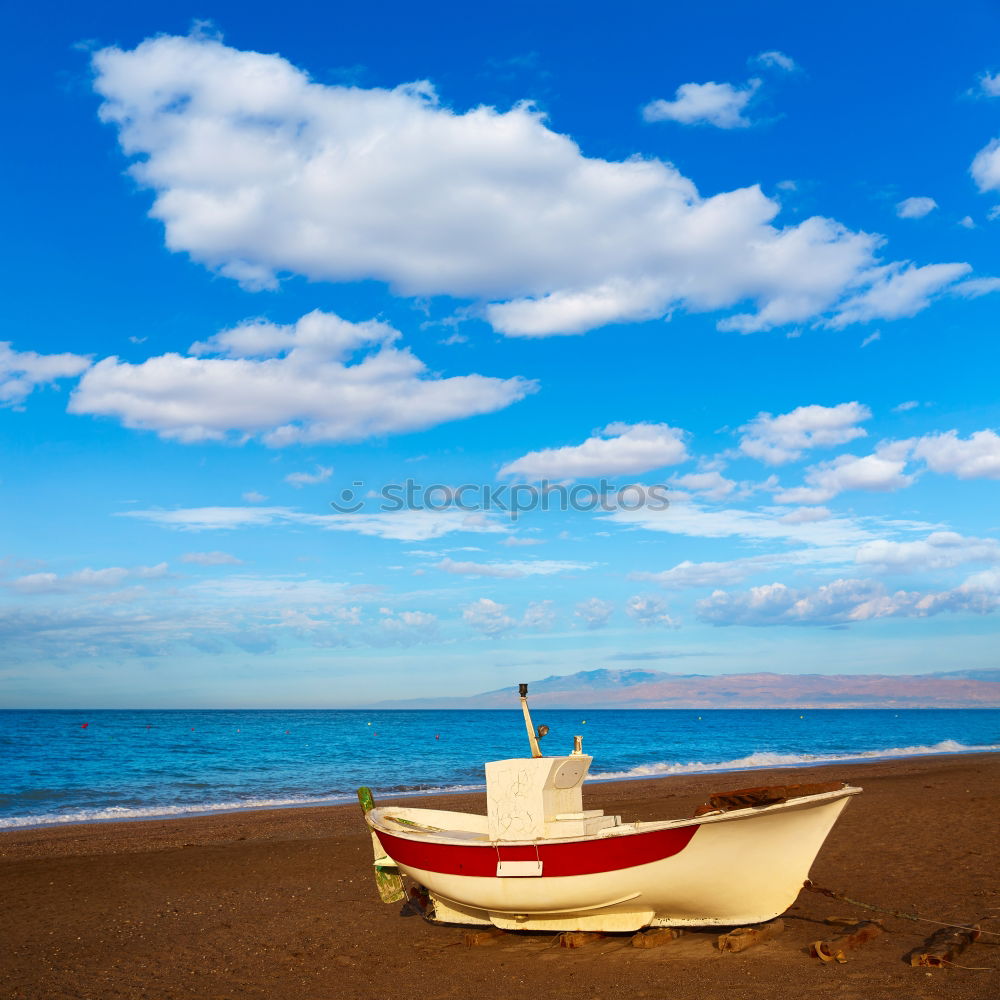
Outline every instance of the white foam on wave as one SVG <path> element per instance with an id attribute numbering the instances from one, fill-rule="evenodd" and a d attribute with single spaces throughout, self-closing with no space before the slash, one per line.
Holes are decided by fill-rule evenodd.
<path id="1" fill-rule="evenodd" d="M 154 805 L 139 807 L 106 807 L 82 808 L 56 813 L 0 818 L 0 829 L 14 829 L 87 823 L 164 819 L 281 808 L 293 808 L 342 804 L 355 801 L 353 794 L 320 797 L 254 798 L 232 801 L 177 805 Z M 385 791 L 378 793 L 388 798 L 404 798 L 427 794 L 443 794 L 481 791 L 485 785 L 453 785 L 405 791 Z"/>
<path id="2" fill-rule="evenodd" d="M 902 747 L 837 754 L 793 754 L 773 752 L 759 752 L 731 760 L 716 762 L 693 761 L 684 763 L 664 761 L 638 765 L 627 770 L 592 773 L 588 780 L 603 781 L 652 778 L 664 776 L 811 766 L 846 762 L 884 760 L 924 756 L 1000 752 L 1000 745 L 965 745 L 953 740 L 945 740 L 933 745 Z M 176 805 L 159 804 L 139 807 L 100 807 L 75 809 L 64 812 L 0 818 L 0 829 L 18 829 L 88 823 L 164 819 L 247 811 L 344 804 L 355 800 L 353 794 L 317 797 L 299 796 L 280 798 L 251 798 L 232 801 Z M 439 795 L 483 791 L 485 784 L 464 784 L 420 788 L 405 791 L 375 790 L 386 798 L 405 798 L 429 794 Z"/>
<path id="3" fill-rule="evenodd" d="M 627 770 L 596 773 L 589 776 L 593 780 L 616 780 L 673 775 L 752 770 L 785 767 L 799 767 L 856 761 L 886 760 L 924 756 L 992 752 L 1000 751 L 1000 745 L 965 745 L 953 740 L 945 740 L 933 745 L 900 747 L 840 754 L 794 754 L 771 752 L 757 752 L 741 758 L 718 762 L 695 761 L 683 763 L 664 761 L 640 765 Z"/>

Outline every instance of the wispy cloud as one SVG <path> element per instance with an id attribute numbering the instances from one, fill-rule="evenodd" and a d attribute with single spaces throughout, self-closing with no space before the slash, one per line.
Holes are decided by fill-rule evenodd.
<path id="1" fill-rule="evenodd" d="M 99 569 L 88 568 L 62 575 L 51 572 L 40 572 L 27 575 L 8 581 L 5 585 L 11 590 L 21 594 L 69 594 L 87 590 L 117 587 L 128 581 L 161 579 L 167 576 L 169 568 L 167 563 L 161 563 L 154 566 L 120 567 L 110 567 Z"/>
<path id="2" fill-rule="evenodd" d="M 332 531 L 341 531 L 402 541 L 421 541 L 439 537 L 454 532 L 486 533 L 502 533 L 507 530 L 502 524 L 480 513 L 466 513 L 459 510 L 404 510 L 395 512 L 317 515 L 281 506 L 264 507 L 216 506 L 210 507 L 163 509 L 148 509 L 120 512 L 118 516 L 144 520 L 168 528 L 184 531 L 230 530 L 281 525 L 298 525 Z"/>
<path id="3" fill-rule="evenodd" d="M 314 472 L 310 473 L 306 472 L 297 472 L 288 474 L 284 477 L 284 481 L 297 488 L 309 485 L 315 485 L 329 480 L 334 472 L 332 467 L 317 466 Z"/>
<path id="4" fill-rule="evenodd" d="M 506 578 L 518 578 L 536 576 L 547 576 L 571 572 L 581 572 L 593 568 L 594 564 L 569 561 L 546 560 L 516 561 L 488 564 L 464 561 L 456 561 L 446 558 L 435 564 L 435 568 L 454 575 Z"/>
<path id="5" fill-rule="evenodd" d="M 702 538 L 720 538 L 733 537 L 754 540 L 783 540 L 816 546 L 826 546 L 856 543 L 874 537 L 870 529 L 857 519 L 848 517 L 800 518 L 785 519 L 780 509 L 763 507 L 751 508 L 709 506 L 689 498 L 675 495 L 668 510 L 654 511 L 647 507 L 636 511 L 616 511 L 602 518 L 625 527 Z"/>
<path id="6" fill-rule="evenodd" d="M 241 565 L 243 561 L 224 551 L 214 550 L 216 551 L 198 552 L 190 552 L 182 555 L 182 561 L 186 563 L 208 566 L 229 565 Z"/>
<path id="7" fill-rule="evenodd" d="M 798 69 L 796 62 L 789 55 L 777 50 L 770 50 L 759 53 L 752 61 L 761 66 L 769 68 L 775 68 L 787 72 L 792 72 Z"/>

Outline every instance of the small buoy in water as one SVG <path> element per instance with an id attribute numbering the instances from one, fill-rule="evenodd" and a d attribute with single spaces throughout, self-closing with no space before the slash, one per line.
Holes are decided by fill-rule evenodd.
<path id="1" fill-rule="evenodd" d="M 436 740 L 438 740 L 440 739 L 440 735 L 438 734 L 436 734 L 435 737 Z"/>
<path id="2" fill-rule="evenodd" d="M 367 725 L 370 726 L 373 724 L 370 722 L 368 722 Z"/>
<path id="3" fill-rule="evenodd" d="M 805 717 L 800 715 L 800 719 L 805 719 L 803 718 Z"/>
<path id="4" fill-rule="evenodd" d="M 698 719 L 698 721 L 701 721 L 702 719 L 703 718 L 699 716 Z"/>
<path id="5" fill-rule="evenodd" d="M 581 724 L 586 724 L 586 721 L 588 720 L 583 720 L 582 719 Z"/>
<path id="6" fill-rule="evenodd" d="M 82 725 L 81 723 L 81 728 L 84 729 L 88 728 L 89 724 L 90 723 L 83 723 Z"/>

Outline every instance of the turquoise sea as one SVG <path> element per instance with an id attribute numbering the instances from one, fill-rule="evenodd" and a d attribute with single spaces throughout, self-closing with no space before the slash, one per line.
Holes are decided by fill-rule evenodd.
<path id="1" fill-rule="evenodd" d="M 528 754 L 520 711 L 433 711 L 239 710 L 109 711 L 0 711 L 0 828 L 172 816 L 246 809 L 352 801 L 358 785 L 367 784 L 382 793 L 409 793 L 430 790 L 472 790 L 482 786 L 484 761 Z M 593 778 L 624 778 L 940 754 L 1000 751 L 1000 709 L 934 710 L 533 710 L 535 722 L 551 727 L 542 747 L 547 754 L 569 753 L 575 733 L 584 736 L 584 749 L 594 756 Z"/>

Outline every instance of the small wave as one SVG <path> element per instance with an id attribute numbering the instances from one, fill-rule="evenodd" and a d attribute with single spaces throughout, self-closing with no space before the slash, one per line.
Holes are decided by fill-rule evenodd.
<path id="1" fill-rule="evenodd" d="M 321 796 L 299 796 L 280 798 L 251 798 L 235 801 L 177 805 L 153 805 L 133 807 L 119 806 L 107 806 L 69 810 L 65 812 L 0 818 L 0 829 L 21 829 L 35 827 L 90 823 L 161 819 L 280 808 L 292 808 L 342 804 L 355 801 L 354 793 L 340 793 Z M 484 790 L 485 785 L 418 786 L 375 788 L 375 794 L 398 798 L 430 794 L 453 794 Z"/>
<path id="2" fill-rule="evenodd" d="M 590 775 L 590 780 L 615 780 L 672 775 L 736 771 L 784 767 L 798 767 L 856 761 L 885 760 L 922 756 L 990 752 L 1000 751 L 1000 745 L 965 745 L 953 740 L 945 740 L 933 745 L 902 747 L 837 754 L 793 754 L 773 752 L 757 752 L 741 758 L 719 762 L 658 762 L 640 765 L 627 770 L 603 772 Z"/>
<path id="3" fill-rule="evenodd" d="M 345 804 L 356 800 L 353 793 L 330 792 L 320 795 L 292 795 L 281 797 L 250 797 L 236 800 L 177 804 L 96 805 L 51 813 L 0 817 L 0 830 L 88 823 L 163 819 L 258 810 Z M 945 740 L 935 744 L 831 754 L 797 754 L 773 752 L 757 752 L 740 758 L 716 762 L 693 761 L 681 762 L 662 761 L 638 765 L 625 770 L 591 773 L 589 780 L 604 781 L 660 777 L 664 776 L 808 766 L 857 761 L 885 760 L 936 755 L 962 754 L 1000 751 L 1000 745 L 966 745 L 953 740 Z M 444 785 L 394 785 L 374 788 L 376 796 L 405 798 L 429 794 L 440 795 L 482 791 L 485 786 L 480 782 Z"/>

